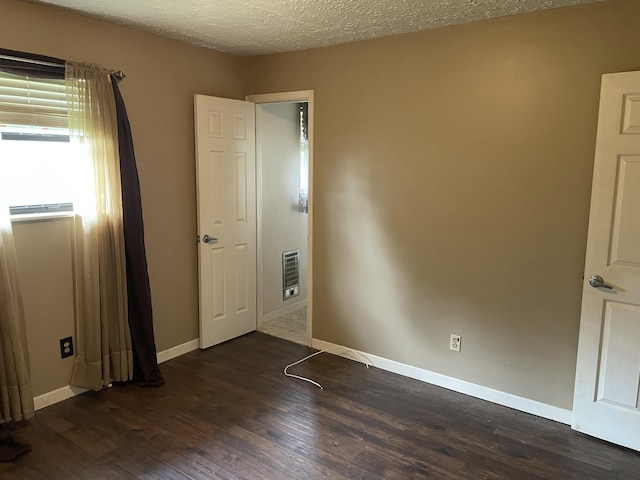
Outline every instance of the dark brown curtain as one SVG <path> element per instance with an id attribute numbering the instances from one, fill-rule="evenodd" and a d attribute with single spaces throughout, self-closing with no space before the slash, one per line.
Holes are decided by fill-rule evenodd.
<path id="1" fill-rule="evenodd" d="M 154 335 L 152 307 L 145 248 L 141 200 L 138 175 L 130 126 L 123 99 L 119 90 L 116 78 L 111 77 L 116 102 L 123 210 L 123 220 L 127 277 L 128 315 L 134 354 L 134 379 L 147 386 L 163 385 L 164 381 L 157 363 Z"/>

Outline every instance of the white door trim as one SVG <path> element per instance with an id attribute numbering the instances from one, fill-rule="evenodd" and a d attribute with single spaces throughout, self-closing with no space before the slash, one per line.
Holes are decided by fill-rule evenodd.
<path id="1" fill-rule="evenodd" d="M 307 345 L 311 347 L 312 339 L 313 285 L 313 227 L 314 197 L 314 96 L 313 89 L 297 91 L 263 94 L 246 95 L 246 100 L 257 104 L 287 102 L 308 102 L 309 180 L 308 209 L 307 276 Z M 261 183 L 258 179 L 262 178 L 262 154 L 260 145 L 257 141 L 256 148 L 256 168 L 257 238 L 257 328 L 261 327 L 264 320 L 263 315 L 262 256 L 262 188 Z M 256 107 L 256 139 L 260 138 L 260 111 Z"/>

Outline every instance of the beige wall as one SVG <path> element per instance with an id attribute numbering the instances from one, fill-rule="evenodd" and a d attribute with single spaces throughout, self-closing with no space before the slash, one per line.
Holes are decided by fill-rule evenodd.
<path id="1" fill-rule="evenodd" d="M 162 350 L 197 338 L 197 293 L 192 102 L 194 92 L 241 99 L 245 93 L 315 89 L 315 117 L 314 336 L 468 381 L 565 408 L 571 407 L 600 74 L 640 68 L 639 1 L 627 0 L 545 12 L 315 50 L 241 59 L 52 9 L 10 0 L 0 0 L 0 46 L 123 69 L 128 75 L 121 85 L 131 119 L 140 175 L 158 349 Z M 50 323 L 55 348 L 66 327 L 53 327 L 56 321 L 67 322 L 68 301 L 64 292 L 48 300 L 59 321 L 31 306 L 30 333 Z M 28 299 L 39 297 L 33 290 L 67 277 L 67 268 L 52 262 L 37 280 L 33 262 L 23 267 Z M 21 257 L 39 248 L 26 240 L 35 226 L 21 225 L 15 229 Z M 56 236 L 60 252 L 66 249 L 62 225 L 37 224 L 39 234 Z M 462 353 L 448 352 L 448 336 L 451 332 L 463 335 Z M 45 366 L 48 357 L 37 348 L 31 352 Z M 52 388 L 40 374 L 38 393 Z"/>
<path id="2" fill-rule="evenodd" d="M 140 178 L 150 279 L 152 293 L 157 348 L 163 350 L 197 338 L 198 334 L 195 169 L 193 119 L 193 94 L 198 93 L 243 99 L 242 68 L 243 59 L 86 18 L 59 10 L 10 0 L 0 0 L 0 47 L 26 51 L 123 70 L 128 76 L 120 85 L 131 122 Z M 46 311 L 42 304 L 27 308 L 36 395 L 66 385 L 68 381 L 68 361 L 58 359 L 58 339 L 71 334 L 73 326 L 68 295 L 48 295 Z M 44 265 L 20 261 L 21 276 L 26 278 L 25 297 L 30 301 L 43 301 L 42 288 L 69 281 L 65 262 L 52 261 Z M 17 226 L 18 248 L 23 258 L 34 259 L 46 251 L 49 245 L 25 240 L 38 235 L 45 239 L 59 234 L 58 224 L 53 222 Z M 64 239 L 56 237 L 56 247 L 65 250 Z M 38 278 L 36 272 L 37 267 L 43 267 Z"/>
<path id="3" fill-rule="evenodd" d="M 314 337 L 559 407 L 571 409 L 600 80 L 602 73 L 639 69 L 640 1 L 625 0 L 507 18 L 321 49 L 251 58 L 247 75 L 250 93 L 315 89 Z M 462 353 L 448 351 L 449 333 L 462 334 Z"/>
<path id="4" fill-rule="evenodd" d="M 307 214 L 298 211 L 298 203 L 300 172 L 300 125 L 298 103 L 274 103 L 259 106 L 259 124 L 262 179 L 262 221 L 263 315 L 306 301 Z M 300 249 L 300 295 L 283 301 L 282 266 L 282 252 Z"/>
<path id="5" fill-rule="evenodd" d="M 32 371 L 32 385 L 36 396 L 68 385 L 74 358 L 60 359 L 59 339 L 75 335 L 72 258 L 73 254 L 72 244 L 73 232 L 72 217 L 54 219 L 23 222 L 14 222 L 13 227 L 25 313 L 27 318 L 28 340 Z"/>

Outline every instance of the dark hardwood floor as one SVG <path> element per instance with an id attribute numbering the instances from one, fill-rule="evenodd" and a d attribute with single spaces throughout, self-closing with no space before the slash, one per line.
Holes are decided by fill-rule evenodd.
<path id="1" fill-rule="evenodd" d="M 312 376 L 326 387 L 322 391 L 310 384 L 283 376 L 282 367 L 312 351 L 304 347 L 256 332 L 205 351 L 195 351 L 161 365 L 167 384 L 154 390 L 136 386 L 114 387 L 97 394 L 88 393 L 39 411 L 30 425 L 15 432 L 33 444 L 33 450 L 12 464 L 0 464 L 0 478 L 5 479 L 267 479 L 415 479 L 612 479 L 640 479 L 640 454 L 575 432 L 566 426 L 386 372 L 328 354 L 319 355 L 291 370 L 295 373 Z"/>

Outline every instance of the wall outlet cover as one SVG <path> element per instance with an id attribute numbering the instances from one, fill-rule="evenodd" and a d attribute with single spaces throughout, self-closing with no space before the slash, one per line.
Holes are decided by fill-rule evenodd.
<path id="1" fill-rule="evenodd" d="M 456 334 L 451 334 L 450 337 L 450 350 L 453 351 L 460 352 L 461 348 L 461 336 Z"/>
<path id="2" fill-rule="evenodd" d="M 60 339 L 60 350 L 61 358 L 63 359 L 74 355 L 73 341 L 72 337 L 65 337 L 67 338 Z"/>

